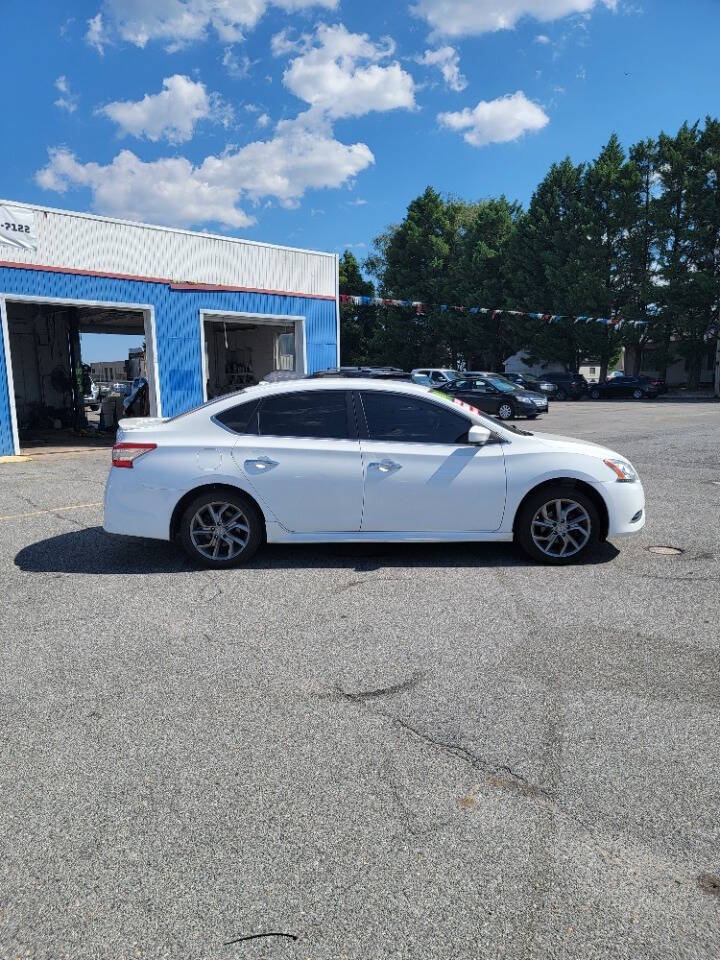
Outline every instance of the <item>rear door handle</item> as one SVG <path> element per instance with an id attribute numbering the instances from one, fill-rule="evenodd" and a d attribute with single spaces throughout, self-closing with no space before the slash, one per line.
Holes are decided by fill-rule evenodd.
<path id="1" fill-rule="evenodd" d="M 401 468 L 401 465 L 389 459 L 385 459 L 379 462 L 372 462 L 368 464 L 368 468 L 377 469 L 380 473 L 387 474 L 395 472 Z"/>
<path id="2" fill-rule="evenodd" d="M 263 457 L 247 459 L 244 462 L 246 469 L 258 472 L 265 472 L 273 468 L 279 463 L 265 456 L 261 456 Z"/>

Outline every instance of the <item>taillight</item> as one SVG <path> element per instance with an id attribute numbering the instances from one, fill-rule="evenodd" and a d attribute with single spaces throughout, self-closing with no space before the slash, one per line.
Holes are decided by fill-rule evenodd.
<path id="1" fill-rule="evenodd" d="M 123 442 L 114 444 L 112 450 L 112 465 L 115 467 L 128 468 L 132 468 L 135 460 L 152 450 L 156 449 L 157 445 L 153 443 L 144 443 Z"/>

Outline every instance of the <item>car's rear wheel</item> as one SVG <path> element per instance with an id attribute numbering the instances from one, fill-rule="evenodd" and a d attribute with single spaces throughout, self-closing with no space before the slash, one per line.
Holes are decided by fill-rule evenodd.
<path id="1" fill-rule="evenodd" d="M 600 535 L 600 522 L 598 512 L 592 500 L 581 491 L 571 487 L 558 485 L 542 488 L 528 498 L 523 505 L 516 524 L 516 538 L 527 554 L 534 559 L 544 564 L 559 565 L 577 562 L 597 545 Z"/>
<path id="2" fill-rule="evenodd" d="M 643 399 L 643 395 L 644 395 L 642 390 L 638 388 L 637 388 L 633 391 L 632 395 L 633 399 L 638 400 L 639 400 Z"/>
<path id="3" fill-rule="evenodd" d="M 514 414 L 514 410 L 512 404 L 504 402 L 499 405 L 498 411 L 498 417 L 502 420 L 508 420 L 512 418 Z"/>
<path id="4" fill-rule="evenodd" d="M 599 400 L 601 395 L 599 389 L 597 388 L 592 388 L 590 391 L 590 398 L 594 400 Z"/>
<path id="5" fill-rule="evenodd" d="M 556 394 L 556 399 L 562 401 L 567 400 L 568 396 L 566 391 L 562 388 L 559 388 Z"/>
<path id="6" fill-rule="evenodd" d="M 254 555 L 263 538 L 263 521 L 258 511 L 251 501 L 240 493 L 222 490 L 201 494 L 190 503 L 183 514 L 179 528 L 179 541 L 190 557 L 206 566 L 217 568 L 229 568 L 245 562 Z"/>

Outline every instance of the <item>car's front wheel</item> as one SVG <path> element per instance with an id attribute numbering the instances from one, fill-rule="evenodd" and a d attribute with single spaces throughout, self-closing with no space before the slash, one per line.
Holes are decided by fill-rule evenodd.
<path id="1" fill-rule="evenodd" d="M 189 504 L 183 514 L 179 528 L 179 541 L 190 557 L 206 566 L 217 568 L 233 567 L 249 560 L 255 553 L 263 538 L 263 521 L 258 511 L 251 501 L 240 493 L 223 490 L 202 493 Z"/>
<path id="2" fill-rule="evenodd" d="M 598 388 L 594 388 L 590 390 L 590 398 L 594 400 L 599 400 L 601 395 L 600 391 Z"/>
<path id="3" fill-rule="evenodd" d="M 637 388 L 633 391 L 632 395 L 633 399 L 638 400 L 642 400 L 644 395 L 642 390 L 638 388 Z"/>
<path id="4" fill-rule="evenodd" d="M 597 509 L 592 500 L 581 491 L 571 487 L 558 485 L 542 488 L 528 498 L 521 508 L 516 525 L 516 539 L 530 557 L 542 563 L 554 565 L 573 563 L 582 558 L 597 545 L 600 537 L 600 522 Z"/>
<path id="5" fill-rule="evenodd" d="M 514 414 L 514 410 L 512 405 L 508 402 L 502 402 L 498 409 L 498 417 L 502 420 L 506 421 L 512 418 Z"/>

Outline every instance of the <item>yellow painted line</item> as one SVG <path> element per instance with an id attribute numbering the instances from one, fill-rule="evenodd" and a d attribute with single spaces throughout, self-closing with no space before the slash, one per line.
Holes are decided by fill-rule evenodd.
<path id="1" fill-rule="evenodd" d="M 0 521 L 18 519 L 67 511 L 85 508 L 102 506 L 102 502 L 95 502 L 93 503 L 79 504 L 62 507 L 57 507 L 50 509 L 11 515 L 0 515 Z"/>
<path id="2" fill-rule="evenodd" d="M 0 456 L 0 463 L 15 463 L 24 462 L 30 459 L 30 457 L 23 455 L 9 455 L 5 456 Z"/>

